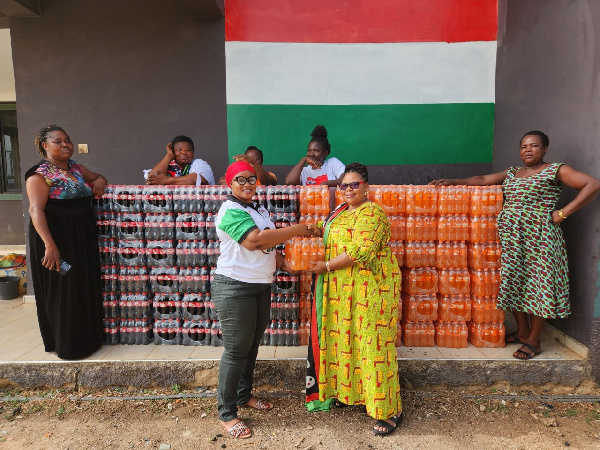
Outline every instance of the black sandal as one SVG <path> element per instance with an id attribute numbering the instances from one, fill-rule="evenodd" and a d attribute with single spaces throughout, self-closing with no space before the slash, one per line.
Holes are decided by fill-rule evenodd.
<path id="1" fill-rule="evenodd" d="M 505 336 L 505 344 L 520 344 L 522 345 L 523 343 L 518 336 L 518 332 L 516 331 L 514 332 L 509 334 Z"/>
<path id="2" fill-rule="evenodd" d="M 542 353 L 542 352 L 541 348 L 539 351 L 533 346 L 527 343 L 523 343 L 522 345 L 513 355 L 514 358 L 520 360 L 529 360 Z M 525 348 L 531 351 L 532 353 L 526 351 L 522 349 Z M 514 355 L 516 354 L 520 356 L 518 356 Z"/>
<path id="3" fill-rule="evenodd" d="M 385 436 L 389 435 L 395 431 L 401 423 L 403 418 L 402 412 L 400 415 L 392 417 L 386 420 L 390 420 L 396 425 L 393 425 L 382 419 L 378 420 L 377 421 L 375 426 L 378 427 L 384 428 L 384 431 L 380 431 L 373 428 L 374 434 L 380 436 Z"/>

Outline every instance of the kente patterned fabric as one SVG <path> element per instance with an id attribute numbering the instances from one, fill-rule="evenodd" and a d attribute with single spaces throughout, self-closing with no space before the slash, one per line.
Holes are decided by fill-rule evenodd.
<path id="1" fill-rule="evenodd" d="M 318 356 L 317 365 L 311 357 L 317 376 L 312 380 L 307 376 L 307 403 L 316 400 L 322 402 L 335 398 L 347 405 L 365 405 L 368 415 L 378 419 L 386 419 L 401 413 L 400 390 L 395 342 L 399 309 L 401 278 L 397 262 L 389 247 L 390 227 L 383 209 L 374 203 L 367 202 L 351 212 L 342 207 L 333 213 L 333 218 L 326 221 L 324 232 L 325 260 L 329 260 L 345 252 L 357 263 L 353 266 L 322 275 L 322 295 L 315 294 L 309 351 Z M 318 385 L 318 393 L 309 388 L 309 384 Z"/>
<path id="2" fill-rule="evenodd" d="M 46 160 L 42 160 L 38 165 L 29 170 L 41 175 L 50 187 L 49 198 L 54 199 L 72 199 L 92 196 L 92 190 L 89 184 L 85 180 L 83 176 L 83 170 L 81 165 L 72 160 L 68 161 L 69 170 L 65 170 L 58 167 Z"/>
<path id="3" fill-rule="evenodd" d="M 549 165 L 538 174 L 521 178 L 514 176 L 521 167 L 510 167 L 503 185 L 504 205 L 498 219 L 498 225 L 502 250 L 502 272 L 498 304 L 499 309 L 519 311 L 545 318 L 564 318 L 570 314 L 568 267 L 566 248 L 561 227 L 553 222 L 551 215 L 555 208 L 563 186 L 555 177 L 562 163 L 555 163 Z"/>

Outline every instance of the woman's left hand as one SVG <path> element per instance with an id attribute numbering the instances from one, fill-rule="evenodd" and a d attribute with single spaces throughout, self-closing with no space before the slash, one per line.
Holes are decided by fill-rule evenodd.
<path id="1" fill-rule="evenodd" d="M 107 181 L 105 177 L 103 176 L 98 176 L 92 183 L 92 190 L 93 194 L 97 197 L 101 197 L 104 193 L 105 188 Z"/>
<path id="2" fill-rule="evenodd" d="M 308 271 L 314 273 L 318 275 L 327 272 L 326 262 L 322 261 L 317 261 L 319 262 L 309 262 L 309 267 Z"/>
<path id="3" fill-rule="evenodd" d="M 553 223 L 558 224 L 559 224 L 566 219 L 560 217 L 559 212 L 558 210 L 554 211 L 553 211 L 551 215 Z"/>

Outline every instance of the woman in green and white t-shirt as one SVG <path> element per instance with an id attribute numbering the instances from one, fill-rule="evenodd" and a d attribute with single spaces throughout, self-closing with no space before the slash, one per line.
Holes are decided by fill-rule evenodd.
<path id="1" fill-rule="evenodd" d="M 238 406 L 252 407 L 260 411 L 266 411 L 274 408 L 271 403 L 252 395 L 253 375 L 259 343 L 269 322 L 271 285 L 275 269 L 284 267 L 284 257 L 275 250 L 275 246 L 295 236 L 310 236 L 314 234 L 314 228 L 304 225 L 298 225 L 277 229 L 270 219 L 267 210 L 252 201 L 256 188 L 257 177 L 252 166 L 243 160 L 230 165 L 226 173 L 227 184 L 232 188 L 232 196 L 221 206 L 215 222 L 217 234 L 220 240 L 220 254 L 211 287 L 211 295 L 221 323 L 224 350 L 219 369 L 218 404 L 219 419 L 230 435 L 236 438 L 249 438 L 253 433 L 237 416 Z"/>

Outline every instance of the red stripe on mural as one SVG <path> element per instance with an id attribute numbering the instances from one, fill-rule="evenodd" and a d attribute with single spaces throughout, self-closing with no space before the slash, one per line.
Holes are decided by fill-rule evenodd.
<path id="1" fill-rule="evenodd" d="M 493 41 L 497 39 L 497 0 L 276 0 L 226 0 L 226 41 L 235 41 L 317 43 L 371 43 L 394 42 L 450 42 Z"/>

